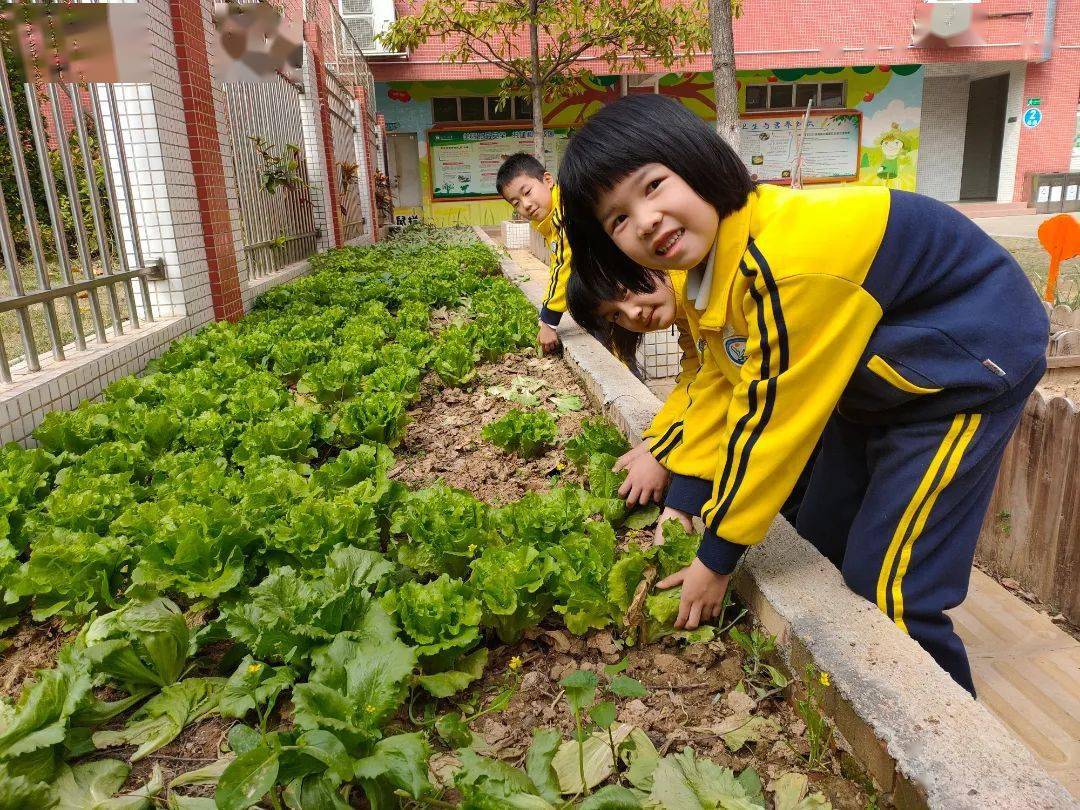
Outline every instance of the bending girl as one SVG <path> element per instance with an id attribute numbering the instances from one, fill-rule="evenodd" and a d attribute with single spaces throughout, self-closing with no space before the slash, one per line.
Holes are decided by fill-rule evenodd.
<path id="1" fill-rule="evenodd" d="M 732 569 L 748 546 L 761 541 L 820 442 L 796 519 L 796 529 L 840 569 L 849 587 L 871 601 L 921 644 L 958 683 L 974 694 L 966 653 L 945 612 L 964 600 L 977 539 L 1006 442 L 1016 427 L 1024 402 L 1044 372 L 1048 319 L 1034 290 L 1010 255 L 964 216 L 928 197 L 879 187 L 841 187 L 804 191 L 754 183 L 738 157 L 705 122 L 670 98 L 645 95 L 626 97 L 600 111 L 571 139 L 558 174 L 578 293 L 571 291 L 570 310 L 580 324 L 607 331 L 610 343 L 653 324 L 633 319 L 631 309 L 650 296 L 674 297 L 677 274 L 687 274 L 678 296 L 698 351 L 700 365 L 678 400 L 682 410 L 650 445 L 654 459 L 675 464 L 664 515 L 687 520 L 697 514 L 705 527 L 696 561 L 660 584 L 683 587 L 677 626 L 691 628 L 718 614 Z"/>

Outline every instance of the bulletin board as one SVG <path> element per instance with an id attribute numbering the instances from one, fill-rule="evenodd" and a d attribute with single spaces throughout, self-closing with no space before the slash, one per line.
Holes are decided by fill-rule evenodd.
<path id="1" fill-rule="evenodd" d="M 862 120 L 862 113 L 856 110 L 811 112 L 803 142 L 803 179 L 805 183 L 853 181 L 858 179 Z M 790 182 L 798 145 L 799 134 L 803 128 L 804 111 L 744 114 L 740 119 L 740 157 L 756 181 L 784 183 Z"/>
<path id="2" fill-rule="evenodd" d="M 498 169 L 506 157 L 517 152 L 532 152 L 532 128 L 478 127 L 469 129 L 457 128 L 440 128 L 427 131 L 431 169 L 432 196 L 434 200 L 469 200 L 490 199 L 499 197 L 495 182 Z M 545 130 L 545 165 L 553 168 L 559 165 L 568 140 L 570 128 L 550 128 Z"/>

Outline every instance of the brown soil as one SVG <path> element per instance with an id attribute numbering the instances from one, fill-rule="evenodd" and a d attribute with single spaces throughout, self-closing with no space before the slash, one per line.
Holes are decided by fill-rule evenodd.
<path id="1" fill-rule="evenodd" d="M 146 783 L 152 776 L 155 765 L 161 769 L 166 787 L 178 775 L 207 766 L 220 758 L 229 729 L 239 721 L 213 716 L 198 723 L 187 726 L 179 736 L 169 744 L 134 764 L 123 788 L 124 791 L 134 790 Z M 214 786 L 205 786 L 186 786 L 181 789 L 183 795 L 213 797 Z M 135 750 L 135 745 L 123 748 L 109 749 L 101 753 L 114 758 L 126 760 Z"/>
<path id="2" fill-rule="evenodd" d="M 0 654 L 0 694 L 16 698 L 21 690 L 22 682 L 36 670 L 52 667 L 63 644 L 77 634 L 77 630 L 63 631 L 59 619 L 54 619 L 43 623 L 27 622 L 18 626 L 12 635 L 4 639 L 7 645 Z"/>
<path id="3" fill-rule="evenodd" d="M 466 490 L 488 503 L 499 505 L 518 499 L 527 492 L 549 488 L 556 477 L 575 481 L 576 475 L 572 469 L 564 469 L 562 452 L 557 447 L 534 459 L 523 459 L 503 451 L 481 437 L 483 427 L 520 405 L 486 393 L 491 386 L 507 386 L 515 377 L 523 375 L 543 380 L 544 384 L 537 392 L 544 409 L 557 418 L 560 444 L 578 432 L 582 419 L 589 414 L 587 396 L 568 368 L 557 358 L 523 354 L 507 356 L 499 363 L 483 367 L 471 389 L 442 388 L 437 378 L 424 383 L 420 402 L 410 412 L 411 421 L 402 445 L 394 450 L 398 461 L 391 475 L 411 487 L 425 486 L 440 478 L 452 486 Z M 562 393 L 580 396 L 585 409 L 560 415 L 548 398 Z"/>
<path id="4" fill-rule="evenodd" d="M 617 721 L 637 726 L 646 732 L 662 756 L 690 747 L 699 755 L 738 772 L 752 766 L 767 787 L 771 780 L 791 771 L 807 772 L 805 761 L 808 749 L 803 722 L 781 695 L 758 703 L 735 689 L 743 677 L 741 652 L 734 644 L 715 641 L 687 646 L 673 639 L 626 650 L 610 632 L 600 631 L 579 639 L 562 630 L 537 629 L 516 645 L 494 649 L 484 678 L 469 693 L 483 696 L 482 705 L 507 686 L 508 680 L 518 685 L 507 710 L 480 718 L 471 727 L 489 746 L 488 754 L 516 764 L 525 756 L 534 728 L 559 728 L 564 739 L 572 738 L 574 721 L 562 697 L 559 680 L 579 668 L 601 673 L 604 665 L 628 658 L 627 674 L 643 683 L 650 692 L 644 699 L 620 700 Z M 841 763 L 849 764 L 849 757 L 836 747 L 824 770 L 808 773 L 812 791 L 821 791 L 838 810 L 867 808 L 873 794 L 841 774 Z M 774 719 L 778 728 L 733 754 L 720 737 L 749 709 L 752 714 Z M 524 665 L 517 676 L 508 669 L 511 657 L 520 656 Z"/>
<path id="5" fill-rule="evenodd" d="M 1049 399 L 1056 396 L 1064 396 L 1080 407 L 1080 369 L 1073 370 L 1065 369 L 1055 369 L 1039 383 L 1038 387 Z"/>

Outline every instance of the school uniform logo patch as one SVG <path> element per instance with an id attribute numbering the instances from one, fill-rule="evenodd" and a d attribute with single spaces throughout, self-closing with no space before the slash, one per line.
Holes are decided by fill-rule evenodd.
<path id="1" fill-rule="evenodd" d="M 723 343 L 725 352 L 730 360 L 736 365 L 741 366 L 746 362 L 746 336 L 741 336 L 733 335 L 724 339 Z"/>

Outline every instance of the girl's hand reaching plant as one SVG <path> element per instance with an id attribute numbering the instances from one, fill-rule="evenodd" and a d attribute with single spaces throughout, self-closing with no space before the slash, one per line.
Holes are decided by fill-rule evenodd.
<path id="1" fill-rule="evenodd" d="M 692 517 L 687 513 L 669 506 L 664 508 L 656 523 L 653 545 L 660 545 L 664 544 L 663 526 L 666 521 L 670 519 L 677 519 L 688 533 L 694 533 L 694 529 Z"/>
<path id="2" fill-rule="evenodd" d="M 694 630 L 703 622 L 711 621 L 721 614 L 729 580 L 729 575 L 715 573 L 696 557 L 691 564 L 661 581 L 656 586 L 661 589 L 667 589 L 682 584 L 679 612 L 674 624 L 675 628 L 681 630 Z"/>
<path id="3" fill-rule="evenodd" d="M 670 473 L 649 451 L 647 445 L 643 442 L 619 458 L 612 470 L 617 473 L 625 469 L 629 473 L 618 491 L 619 496 L 626 499 L 627 507 L 643 506 L 650 501 L 661 502 L 670 479 Z"/>

